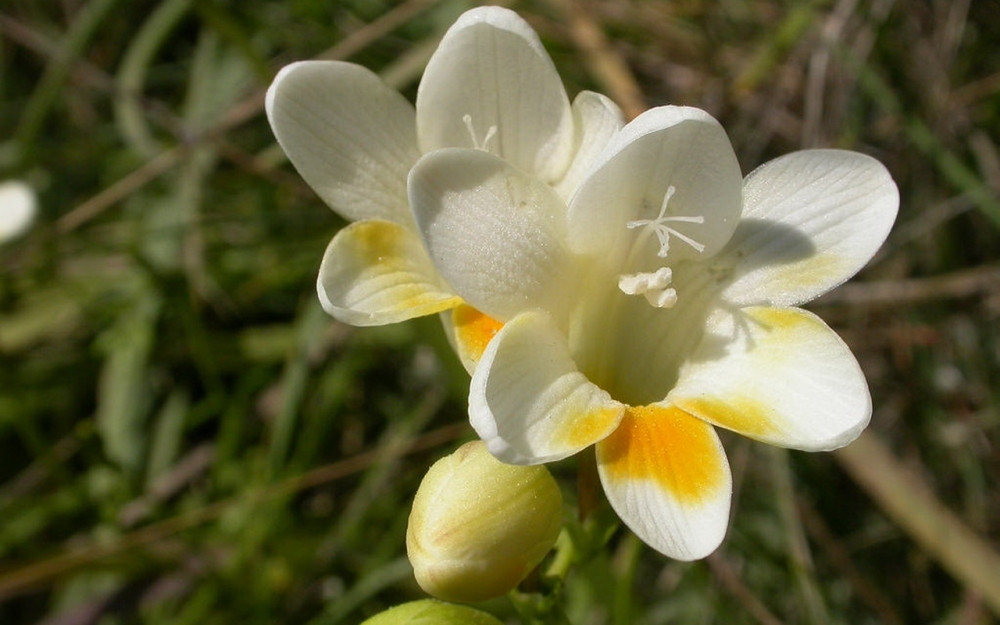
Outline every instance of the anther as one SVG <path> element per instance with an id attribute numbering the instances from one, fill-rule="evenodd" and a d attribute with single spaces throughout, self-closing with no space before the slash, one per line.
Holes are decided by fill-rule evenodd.
<path id="1" fill-rule="evenodd" d="M 650 304 L 658 308 L 670 308 L 677 302 L 677 295 L 675 289 L 668 288 L 672 280 L 672 272 L 670 268 L 662 267 L 655 272 L 647 273 L 626 274 L 619 276 L 618 287 L 624 293 L 630 295 L 643 295 Z"/>

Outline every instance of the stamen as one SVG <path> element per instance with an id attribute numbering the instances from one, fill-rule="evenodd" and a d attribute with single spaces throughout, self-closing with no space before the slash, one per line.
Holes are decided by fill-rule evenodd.
<path id="1" fill-rule="evenodd" d="M 704 224 L 704 216 L 665 216 L 665 212 L 669 202 L 676 190 L 674 186 L 670 184 L 662 201 L 658 216 L 654 219 L 645 219 L 626 222 L 626 226 L 630 229 L 647 226 L 652 228 L 657 237 L 660 247 L 657 256 L 664 259 L 669 253 L 669 240 L 671 235 L 675 236 L 700 253 L 705 249 L 704 245 L 665 224 L 669 222 Z"/>
<path id="2" fill-rule="evenodd" d="M 652 273 L 626 274 L 619 276 L 619 289 L 629 295 L 635 295 L 642 294 L 650 304 L 658 308 L 668 308 L 673 306 L 677 300 L 676 290 L 669 288 L 672 278 L 671 268 L 663 267 Z"/>
<path id="3" fill-rule="evenodd" d="M 475 149 L 486 151 L 489 151 L 489 141 L 495 136 L 498 131 L 498 127 L 495 125 L 491 125 L 488 129 L 481 143 L 478 141 L 474 127 L 472 123 L 472 118 L 470 114 L 464 114 L 462 119 L 470 136 L 472 142 Z"/>
<path id="4" fill-rule="evenodd" d="M 625 274 L 619 277 L 619 287 L 624 293 L 632 295 L 645 293 L 651 290 L 657 290 L 666 288 L 670 283 L 672 279 L 672 270 L 667 267 L 663 267 L 653 273 L 647 273 Z"/>

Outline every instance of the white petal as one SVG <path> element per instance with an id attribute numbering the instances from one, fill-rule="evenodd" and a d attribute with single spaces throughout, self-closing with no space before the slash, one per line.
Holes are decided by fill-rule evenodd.
<path id="1" fill-rule="evenodd" d="M 572 250 L 609 257 L 609 262 L 623 264 L 640 232 L 628 228 L 628 222 L 656 218 L 667 195 L 671 193 L 664 216 L 704 218 L 704 224 L 670 222 L 670 226 L 697 243 L 692 245 L 675 236 L 671 238 L 667 260 L 674 265 L 679 260 L 709 258 L 721 249 L 735 229 L 742 206 L 742 178 L 736 156 L 722 126 L 706 112 L 694 108 L 667 106 L 649 110 L 625 126 L 608 144 L 590 175 L 582 184 L 570 204 L 568 223 Z M 647 248 L 637 258 L 647 263 L 663 262 L 657 255 L 660 250 L 656 237 L 648 237 Z M 649 271 L 651 266 L 635 266 L 630 261 L 621 273 Z"/>
<path id="2" fill-rule="evenodd" d="M 411 223 L 406 197 L 406 175 L 420 155 L 417 149 L 414 108 L 401 95 L 387 86 L 374 74 L 361 66 L 337 61 L 308 61 L 291 64 L 281 70 L 268 90 L 266 101 L 266 111 L 276 138 L 302 177 L 330 207 L 349 220 L 384 219 L 403 224 Z"/>
<path id="3" fill-rule="evenodd" d="M 320 300 L 326 311 L 339 320 L 361 326 L 388 324 L 449 309 L 461 303 L 460 299 L 448 290 L 437 274 L 417 234 L 411 230 L 392 222 L 376 220 L 367 220 L 351 224 L 337 233 L 327 249 L 320 268 L 317 288 Z"/>
<path id="4" fill-rule="evenodd" d="M 34 220 L 37 210 L 37 202 L 35 194 L 31 188 L 19 181 L 7 181 L 0 184 L 0 243 L 13 239 L 25 233 L 30 227 Z"/>
<path id="5" fill-rule="evenodd" d="M 575 146 L 573 159 L 569 169 L 564 176 L 555 186 L 561 197 L 568 201 L 597 161 L 600 154 L 609 141 L 625 124 L 624 114 L 616 104 L 604 95 L 584 90 L 574 99 L 572 107 L 575 130 Z"/>
<path id="6" fill-rule="evenodd" d="M 895 219 L 899 201 L 898 190 L 884 166 L 874 159 L 859 153 L 839 150 L 811 150 L 793 153 L 767 163 L 750 174 L 745 181 L 743 219 L 719 261 L 723 265 L 727 260 L 735 267 L 723 297 L 734 305 L 768 304 L 782 306 L 798 305 L 814 298 L 847 280 L 869 261 L 885 239 Z"/>
<path id="7" fill-rule="evenodd" d="M 505 462 L 531 464 L 560 460 L 604 438 L 616 428 L 625 406 L 613 400 L 607 393 L 590 382 L 576 369 L 564 337 L 545 312 L 533 311 L 524 313 L 507 322 L 486 349 L 473 375 L 470 391 L 470 419 L 474 428 L 494 455 Z"/>
<path id="8" fill-rule="evenodd" d="M 449 29 L 427 67 L 419 88 L 416 107 L 419 143 L 423 152 L 446 147 L 484 147 L 521 169 L 549 181 L 555 181 L 567 168 L 573 141 L 572 115 L 567 95 L 553 64 L 534 31 L 515 12 L 497 7 L 481 7 L 467 12 Z M 496 134 L 486 141 L 492 127 Z"/>
<path id="9" fill-rule="evenodd" d="M 569 285 L 565 275 L 571 266 L 563 242 L 563 223 L 565 206 L 549 186 L 525 174 L 489 153 L 479 150 L 453 148 L 433 152 L 422 158 L 411 172 L 409 188 L 411 205 L 420 230 L 435 265 L 457 294 L 474 307 L 495 318 L 505 320 L 528 308 L 539 307 L 550 310 L 562 300 Z"/>
<path id="10" fill-rule="evenodd" d="M 785 447 L 814 451 L 836 449 L 854 440 L 867 424 L 871 414 L 871 400 L 863 373 L 846 345 L 821 319 L 806 311 L 794 308 L 751 307 L 736 311 L 717 314 L 700 346 L 690 358 L 668 399 L 684 410 L 709 422 L 764 442 Z"/>
<path id="11" fill-rule="evenodd" d="M 724 537 L 728 523 L 732 486 L 729 464 L 717 435 L 711 426 L 670 405 L 628 408 L 618 429 L 596 446 L 599 474 L 609 501 L 624 523 L 643 541 L 661 553 L 680 560 L 693 560 L 707 556 L 718 547 Z"/>

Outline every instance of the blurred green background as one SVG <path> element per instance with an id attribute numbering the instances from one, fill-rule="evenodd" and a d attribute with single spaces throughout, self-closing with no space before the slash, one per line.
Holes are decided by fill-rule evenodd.
<path id="1" fill-rule="evenodd" d="M 473 435 L 465 420 L 467 376 L 451 355 L 435 318 L 371 330 L 342 326 L 321 312 L 313 289 L 321 252 L 343 221 L 322 205 L 283 158 L 263 115 L 263 91 L 282 64 L 306 58 L 338 58 L 365 64 L 412 98 L 424 63 L 444 30 L 472 3 L 455 0 L 5 0 L 0 7 L 0 177 L 26 180 L 40 195 L 40 215 L 28 235 L 0 247 L 0 623 L 93 624 L 146 623 L 355 623 L 393 604 L 423 596 L 412 579 L 402 543 L 410 499 L 427 465 Z M 573 571 L 565 598 L 574 623 L 993 623 L 1000 611 L 1000 570 L 991 570 L 1000 533 L 1000 150 L 1000 4 L 995 0 L 527 0 L 511 4 L 539 31 L 572 94 L 589 88 L 626 98 L 633 77 L 647 105 L 682 104 L 706 108 L 727 127 L 744 170 L 801 147 L 842 147 L 869 153 L 886 164 L 901 188 L 901 215 L 885 247 L 858 279 L 811 305 L 851 344 L 869 379 L 876 408 L 866 445 L 838 455 L 779 452 L 737 437 L 725 437 L 735 477 L 734 515 L 726 542 L 709 560 L 685 564 L 666 560 L 620 530 L 597 558 Z M 553 466 L 571 501 L 574 466 Z M 514 623 L 510 604 L 501 599 L 483 608 Z"/>

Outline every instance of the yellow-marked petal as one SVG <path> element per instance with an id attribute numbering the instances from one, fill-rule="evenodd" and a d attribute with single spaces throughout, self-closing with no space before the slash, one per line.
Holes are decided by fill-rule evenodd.
<path id="1" fill-rule="evenodd" d="M 416 233 L 396 223 L 378 220 L 366 220 L 349 225 L 338 233 L 326 250 L 320 269 L 318 281 L 318 294 L 325 309 L 339 320 L 356 325 L 378 325 L 392 323 L 449 309 L 461 303 L 461 299 L 448 290 L 434 268 Z"/>
<path id="2" fill-rule="evenodd" d="M 725 458 L 720 455 L 718 440 L 711 427 L 676 407 L 651 405 L 642 407 L 628 407 L 618 429 L 600 444 L 602 463 L 610 478 L 615 480 L 638 479 L 654 480 L 674 497 L 685 502 L 700 502 L 717 490 L 726 480 Z"/>
<path id="3" fill-rule="evenodd" d="M 716 266 L 731 265 L 732 271 L 726 280 L 723 298 L 732 305 L 767 304 L 781 306 L 794 306 L 810 300 L 845 281 L 867 263 L 885 239 L 895 219 L 899 198 L 898 191 L 887 170 L 873 158 L 858 153 L 839 150 L 807 150 L 786 155 L 765 164 L 747 176 L 744 185 L 744 209 L 740 224 L 732 238 L 716 260 Z"/>
<path id="4" fill-rule="evenodd" d="M 727 527 L 732 484 L 729 466 L 717 435 L 710 425 L 671 405 L 652 405 L 628 409 L 617 430 L 596 445 L 600 476 L 610 503 L 626 525 L 646 543 L 668 556 L 688 560 L 705 557 L 719 545 Z"/>
<path id="5" fill-rule="evenodd" d="M 591 382 L 576 368 L 564 335 L 545 312 L 529 311 L 510 319 L 489 344 L 474 372 L 470 389 L 470 421 L 491 452 L 503 461 L 521 464 L 547 462 L 565 458 L 602 439 L 614 430 L 623 414 L 624 406 Z"/>
<path id="6" fill-rule="evenodd" d="M 682 370 L 678 382 L 668 398 L 674 405 L 706 421 L 764 442 L 797 449 L 820 450 L 836 448 L 852 441 L 868 422 L 871 411 L 870 395 L 863 374 L 846 345 L 815 315 L 796 308 L 751 307 L 737 311 L 713 325 L 702 344 Z"/>
<path id="7" fill-rule="evenodd" d="M 480 359 L 488 344 L 502 327 L 503 323 L 468 305 L 462 304 L 452 310 L 452 322 L 454 330 L 455 346 L 459 356 L 465 363 L 470 363 L 474 366 Z"/>

